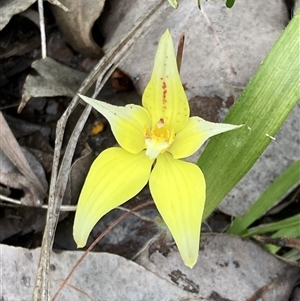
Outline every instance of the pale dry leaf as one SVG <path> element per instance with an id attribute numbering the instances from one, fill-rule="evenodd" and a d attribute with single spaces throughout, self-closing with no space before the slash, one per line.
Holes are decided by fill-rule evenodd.
<path id="1" fill-rule="evenodd" d="M 22 99 L 18 109 L 18 113 L 22 110 L 28 101 L 30 99 L 34 97 L 47 97 L 64 96 L 73 97 L 77 91 L 82 82 L 85 78 L 86 74 L 71 68 L 63 65 L 48 57 L 49 58 L 38 60 L 32 63 L 32 67 L 37 71 L 38 75 L 28 75 L 23 88 Z"/>
<path id="2" fill-rule="evenodd" d="M 22 16 L 30 20 L 31 21 L 38 27 L 40 26 L 39 21 L 39 13 L 35 10 L 30 8 L 20 13 L 20 16 Z"/>
<path id="3" fill-rule="evenodd" d="M 0 181 L 1 184 L 11 189 L 11 188 L 19 190 L 23 192 L 23 194 L 20 198 L 21 203 L 25 205 L 32 206 L 38 206 L 42 204 L 45 195 L 41 193 L 31 181 L 21 173 L 13 163 L 6 155 L 0 147 L 0 160 L 1 164 Z M 30 167 L 35 170 L 35 174 L 40 179 L 43 184 L 45 191 L 48 185 L 46 179 L 44 171 L 40 164 L 34 156 L 24 148 L 21 148 L 22 155 L 24 156 L 29 163 Z"/>
<path id="4" fill-rule="evenodd" d="M 26 10 L 33 4 L 37 1 L 35 0 L 1 0 L 0 3 L 0 10 L 1 14 L 0 23 L 0 30 L 1 30 L 6 26 L 13 16 L 18 14 Z M 47 0 L 51 3 L 55 5 L 60 7 L 62 9 L 67 11 L 68 9 L 57 0 Z"/>
<path id="5" fill-rule="evenodd" d="M 32 199 L 24 198 L 24 203 L 32 205 L 40 205 L 46 195 L 46 190 L 41 181 L 39 177 L 37 177 L 25 156 L 7 123 L 1 111 L 0 114 L 0 139 L 1 143 L 0 147 L 2 151 L 3 163 L 4 161 L 4 157 L 7 157 L 6 163 L 11 162 L 20 173 L 19 183 L 12 178 L 8 178 L 8 173 L 6 176 L 1 173 L 1 177 L 2 181 L 5 181 L 7 186 L 14 185 L 21 185 L 26 190 L 32 191 Z M 37 166 L 34 163 L 33 166 Z"/>
<path id="6" fill-rule="evenodd" d="M 81 300 L 113 301 L 210 301 L 207 299 L 203 299 L 195 294 L 186 291 L 169 282 L 164 280 L 135 263 L 116 255 L 105 253 L 90 253 L 71 277 L 70 281 L 64 288 L 56 300 L 57 301 L 83 301 Z M 2 299 L 8 301 L 26 301 L 31 300 L 32 291 L 34 282 L 36 266 L 40 255 L 40 249 L 31 250 L 4 245 L 0 245 L 0 262 L 3 277 L 2 282 Z M 58 287 L 81 256 L 83 252 L 64 251 L 59 253 L 51 252 L 51 296 L 55 293 Z"/>
<path id="7" fill-rule="evenodd" d="M 75 50 L 88 56 L 97 58 L 102 57 L 103 53 L 101 48 L 97 44 L 94 40 L 92 36 L 92 28 L 95 22 L 99 17 L 102 11 L 104 6 L 105 0 L 62 0 L 61 2 L 70 10 L 67 12 L 64 11 L 55 6 L 52 7 L 52 11 L 54 15 L 59 28 L 63 35 L 69 43 Z"/>
<path id="8" fill-rule="evenodd" d="M 244 301 L 253 296 L 258 292 L 257 296 L 263 298 L 264 301 L 270 301 L 287 300 L 292 293 L 294 286 L 300 278 L 300 268 L 293 266 L 281 261 L 277 258 L 263 249 L 258 245 L 251 241 L 235 236 L 223 234 L 202 234 L 198 263 L 191 269 L 187 268 L 183 263 L 178 252 L 173 249 L 165 256 L 157 252 L 150 255 L 146 249 L 137 260 L 137 262 L 158 276 L 187 290 L 197 293 L 199 297 L 206 298 L 210 296 L 217 295 L 227 300 Z"/>
<path id="9" fill-rule="evenodd" d="M 55 0 L 47 0 L 48 2 L 62 9 L 63 11 L 68 12 L 69 10 L 69 8 L 61 3 L 61 1 Z"/>
<path id="10" fill-rule="evenodd" d="M 32 4 L 36 2 L 36 0 L 1 0 L 0 3 L 1 18 L 0 19 L 0 30 L 2 30 L 8 23 L 13 16 L 28 9 Z"/>

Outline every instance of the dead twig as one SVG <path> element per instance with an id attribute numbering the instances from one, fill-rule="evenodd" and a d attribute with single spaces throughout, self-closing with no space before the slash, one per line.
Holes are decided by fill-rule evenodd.
<path id="1" fill-rule="evenodd" d="M 288 237 L 278 237 L 276 238 L 264 236 L 259 236 L 255 235 L 257 236 L 253 236 L 254 239 L 264 244 L 271 244 L 280 247 L 285 247 L 294 248 L 300 250 L 300 238 Z"/>
<path id="2" fill-rule="evenodd" d="M 44 17 L 44 13 L 43 0 L 38 0 L 38 4 L 39 18 L 39 24 L 41 36 L 41 45 L 42 57 L 43 59 L 47 57 L 46 44 L 46 37 L 45 28 Z"/>
<path id="3" fill-rule="evenodd" d="M 9 204 L 5 204 L 3 203 L 3 206 L 12 207 L 25 207 L 25 205 L 20 201 L 0 194 L 0 204 L 1 206 L 1 201 L 3 202 L 7 202 Z M 76 211 L 77 206 L 75 205 L 62 205 L 60 209 L 60 211 L 72 212 Z M 45 209 L 47 210 L 48 209 L 48 205 L 45 204 L 40 206 L 39 207 L 35 206 L 26 205 L 26 207 L 31 207 Z"/>

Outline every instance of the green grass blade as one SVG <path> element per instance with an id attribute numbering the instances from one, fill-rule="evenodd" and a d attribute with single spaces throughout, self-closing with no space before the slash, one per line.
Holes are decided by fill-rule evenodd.
<path id="1" fill-rule="evenodd" d="M 286 171 L 277 178 L 259 198 L 251 207 L 246 214 L 240 217 L 235 218 L 231 226 L 227 232 L 233 234 L 241 234 L 256 220 L 266 213 L 276 202 L 287 194 L 293 188 L 300 182 L 300 159 L 291 165 Z"/>
<path id="2" fill-rule="evenodd" d="M 295 262 L 300 260 L 300 250 L 296 249 L 291 249 L 291 250 L 282 255 L 282 257 L 286 259 L 287 260 Z"/>
<path id="3" fill-rule="evenodd" d="M 275 232 L 285 228 L 285 229 L 292 228 L 297 228 L 297 226 L 300 230 L 300 214 L 298 214 L 280 221 L 262 225 L 249 229 L 246 234 L 241 235 L 245 238 L 251 237 L 255 235 L 261 235 L 263 234 Z"/>
<path id="4" fill-rule="evenodd" d="M 222 200 L 239 181 L 250 169 L 266 148 L 271 140 L 268 135 L 275 136 L 283 123 L 299 99 L 300 94 L 299 77 L 300 64 L 299 53 L 300 37 L 299 33 L 300 23 L 300 12 L 291 21 L 280 37 L 276 42 L 260 67 L 224 120 L 225 123 L 238 124 L 245 124 L 245 126 L 237 130 L 219 135 L 211 139 L 209 143 L 197 163 L 204 173 L 207 184 L 207 199 L 204 214 L 204 219 L 209 216 Z"/>

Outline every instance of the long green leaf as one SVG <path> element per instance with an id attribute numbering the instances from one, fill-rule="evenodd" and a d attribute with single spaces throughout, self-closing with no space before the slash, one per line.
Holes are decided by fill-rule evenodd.
<path id="1" fill-rule="evenodd" d="M 298 214 L 280 221 L 267 224 L 259 225 L 261 226 L 254 227 L 248 230 L 246 234 L 241 235 L 245 238 L 251 237 L 255 235 L 260 235 L 281 230 L 281 229 L 296 228 L 300 228 L 300 214 Z"/>
<path id="2" fill-rule="evenodd" d="M 248 227 L 250 225 L 264 214 L 280 199 L 290 191 L 300 180 L 300 160 L 295 162 L 271 184 L 268 188 L 259 198 L 249 209 L 245 215 L 235 218 L 231 226 L 227 232 L 233 234 L 242 234 Z"/>
<path id="3" fill-rule="evenodd" d="M 287 260 L 295 262 L 300 260 L 300 250 L 296 249 L 291 249 L 291 250 L 283 254 L 282 257 L 286 259 Z"/>
<path id="4" fill-rule="evenodd" d="M 207 218 L 222 200 L 249 170 L 260 156 L 271 141 L 270 136 L 275 136 L 283 123 L 299 99 L 300 95 L 299 77 L 300 63 L 299 51 L 300 39 L 299 29 L 300 27 L 300 11 L 292 20 L 276 42 L 252 79 L 249 83 L 240 97 L 224 120 L 225 123 L 238 124 L 246 124 L 243 128 L 214 137 L 210 142 L 199 159 L 198 164 L 204 173 L 207 184 L 207 199 L 205 207 L 204 218 Z"/>

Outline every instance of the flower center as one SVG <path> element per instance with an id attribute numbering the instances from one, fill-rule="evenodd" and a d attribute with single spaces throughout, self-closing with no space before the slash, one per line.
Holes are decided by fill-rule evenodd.
<path id="1" fill-rule="evenodd" d="M 164 120 L 161 118 L 158 122 L 151 130 L 148 128 L 145 129 L 145 135 L 146 155 L 151 159 L 156 159 L 159 154 L 164 152 L 167 150 L 174 140 L 174 136 L 175 136 L 174 130 L 170 131 L 168 127 L 164 124 Z"/>

